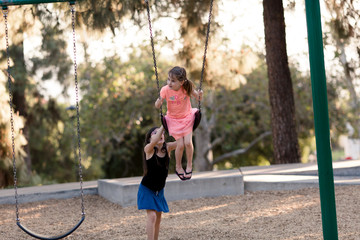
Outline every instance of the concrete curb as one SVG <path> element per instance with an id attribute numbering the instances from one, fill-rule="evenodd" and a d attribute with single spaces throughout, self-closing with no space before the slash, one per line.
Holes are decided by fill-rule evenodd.
<path id="1" fill-rule="evenodd" d="M 237 195 L 244 194 L 244 186 L 243 177 L 238 170 L 231 170 L 229 171 L 206 172 L 194 173 L 192 179 L 188 181 L 181 181 L 173 174 L 168 177 L 165 188 L 165 196 L 168 202 L 169 201 L 192 199 L 206 197 L 214 197 L 226 195 Z M 103 179 L 98 181 L 98 191 L 99 195 L 114 203 L 120 204 L 123 207 L 136 205 L 138 188 L 142 178 L 140 176 L 135 178 L 109 179 Z"/>
<path id="2" fill-rule="evenodd" d="M 213 197 L 225 195 L 239 195 L 247 191 L 291 190 L 312 187 L 318 187 L 317 168 L 317 163 L 309 163 L 307 164 L 289 164 L 266 166 L 258 166 L 242 167 L 241 172 L 238 170 L 217 171 L 194 173 L 192 180 L 184 182 L 180 181 L 176 175 L 172 174 L 168 177 L 165 191 L 165 195 L 168 201 L 180 200 L 207 197 Z M 83 189 L 85 195 L 100 195 L 112 202 L 118 203 L 124 206 L 130 206 L 135 204 L 138 187 L 141 181 L 142 177 L 127 178 L 84 182 Z M 78 197 L 80 193 L 79 189 L 81 185 L 77 182 L 73 183 L 57 184 L 34 187 L 18 188 L 19 203 L 42 201 L 50 199 L 63 199 L 67 198 Z M 334 178 L 335 185 L 360 185 L 360 160 L 345 160 L 333 162 Z M 0 204 L 15 204 L 14 189 L 5 189 L 0 191 Z"/>
<path id="3" fill-rule="evenodd" d="M 18 188 L 18 199 L 19 203 L 24 203 L 31 202 L 42 201 L 50 199 L 63 199 L 76 197 L 80 196 L 80 183 L 66 183 L 64 184 L 56 184 L 43 186 Z M 15 204 L 15 189 L 6 189 L 4 190 L 0 190 L 0 204 Z M 83 191 L 84 195 L 97 195 L 98 193 L 97 181 L 83 182 Z"/>

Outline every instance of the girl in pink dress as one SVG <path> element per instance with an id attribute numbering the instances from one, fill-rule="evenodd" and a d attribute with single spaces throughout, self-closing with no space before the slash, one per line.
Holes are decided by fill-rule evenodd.
<path id="1" fill-rule="evenodd" d="M 160 96 L 155 103 L 155 108 L 160 108 L 163 103 L 164 99 L 166 99 L 167 105 L 167 113 L 165 117 L 170 135 L 175 138 L 177 145 L 175 152 L 176 164 L 175 172 L 181 180 L 187 180 L 191 178 L 192 174 L 193 145 L 192 140 L 192 134 L 196 108 L 191 107 L 190 97 L 201 100 L 202 96 L 202 91 L 196 91 L 193 84 L 186 76 L 186 70 L 181 67 L 174 67 L 169 71 L 168 76 L 167 85 L 163 87 L 160 92 Z M 187 165 L 185 170 L 182 168 L 181 161 L 183 155 L 184 147 L 186 151 Z"/>

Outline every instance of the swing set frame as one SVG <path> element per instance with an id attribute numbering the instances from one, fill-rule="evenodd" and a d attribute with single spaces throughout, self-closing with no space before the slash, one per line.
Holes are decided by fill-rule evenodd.
<path id="1" fill-rule="evenodd" d="M 317 150 L 319 183 L 321 207 L 323 232 L 323 237 L 327 240 L 331 239 L 338 240 L 335 198 L 334 183 L 330 140 L 329 119 L 326 84 L 325 66 L 324 61 L 323 44 L 321 22 L 320 5 L 319 0 L 305 0 L 306 13 L 308 37 L 310 68 L 314 115 L 315 133 Z M 3 10 L 7 10 L 8 6 L 13 5 L 38 4 L 42 3 L 65 2 L 75 3 L 75 1 L 63 0 L 0 0 L 0 5 Z"/>
<path id="2" fill-rule="evenodd" d="M 66 2 L 75 3 L 75 1 L 63 0 L 1 0 L 0 3 L 0 4 L 4 10 L 5 8 L 6 10 L 7 6 L 15 5 L 19 5 L 36 4 L 47 3 L 62 2 Z"/>

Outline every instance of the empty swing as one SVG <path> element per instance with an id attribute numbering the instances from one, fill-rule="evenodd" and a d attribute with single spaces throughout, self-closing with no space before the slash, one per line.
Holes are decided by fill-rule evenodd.
<path id="1" fill-rule="evenodd" d="M 145 0 L 147 9 L 147 11 L 149 26 L 150 36 L 152 51 L 154 66 L 157 85 L 157 89 L 160 98 L 160 88 L 158 76 L 156 60 L 155 53 L 153 37 L 152 32 L 152 27 L 150 13 L 149 0 Z M 206 60 L 207 48 L 208 44 L 212 12 L 213 4 L 213 0 L 211 0 L 210 3 L 209 15 L 208 20 L 206 36 L 204 51 L 202 66 L 201 76 L 200 80 L 199 91 L 203 90 L 202 89 L 202 85 Z M 201 102 L 199 98 L 198 103 L 198 109 L 195 114 L 195 118 L 193 128 L 194 132 L 200 123 L 201 119 Z M 168 132 L 168 128 L 165 116 L 163 116 L 162 108 L 162 104 L 160 107 L 160 116 L 161 122 L 166 132 Z"/>
<path id="2" fill-rule="evenodd" d="M 31 236 L 38 239 L 49 240 L 54 240 L 63 238 L 73 233 L 82 223 L 85 219 L 85 215 L 83 193 L 83 183 L 81 162 L 80 133 L 79 109 L 78 90 L 77 70 L 76 55 L 76 49 L 75 26 L 75 1 L 69 1 L 72 15 L 72 30 L 73 36 L 74 68 L 74 73 L 75 85 L 76 99 L 77 121 L 77 133 L 78 143 L 77 141 L 79 175 L 80 181 L 81 211 L 81 219 L 76 225 L 66 232 L 62 234 L 55 236 L 46 236 L 38 234 L 28 229 L 21 224 L 19 214 L 19 208 L 17 186 L 17 174 L 15 153 L 14 132 L 13 105 L 12 100 L 13 96 L 12 89 L 10 69 L 10 59 L 8 37 L 8 5 L 21 4 L 19 3 L 13 3 L 16 1 L 0 1 L 3 11 L 5 27 L 6 50 L 7 56 L 7 72 L 9 96 L 10 112 L 11 131 L 12 137 L 12 150 L 14 181 L 15 196 L 16 214 L 16 222 L 19 227 L 26 233 Z M 24 4 L 30 3 L 32 1 L 23 1 Z"/>

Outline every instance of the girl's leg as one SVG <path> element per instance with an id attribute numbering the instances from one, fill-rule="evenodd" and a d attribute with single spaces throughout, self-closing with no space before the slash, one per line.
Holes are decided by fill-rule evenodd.
<path id="1" fill-rule="evenodd" d="M 189 133 L 189 134 L 184 137 L 184 143 L 186 151 L 187 163 L 186 172 L 188 172 L 188 173 L 192 171 L 192 166 L 193 152 L 194 150 L 192 140 L 192 132 Z M 184 176 L 188 178 L 191 177 L 191 174 L 187 174 Z"/>
<path id="2" fill-rule="evenodd" d="M 155 228 L 156 218 L 156 211 L 152 210 L 147 210 L 147 224 L 146 229 L 148 240 L 154 240 L 155 232 Z"/>
<path id="3" fill-rule="evenodd" d="M 156 217 L 155 228 L 154 239 L 157 240 L 159 236 L 160 225 L 162 212 L 157 212 L 156 210 Z"/>
<path id="4" fill-rule="evenodd" d="M 177 146 L 175 150 L 176 167 L 176 171 L 180 174 L 184 174 L 184 170 L 183 170 L 181 162 L 183 154 L 184 148 L 184 140 L 185 139 L 181 138 L 177 140 L 176 139 L 177 145 Z"/>

